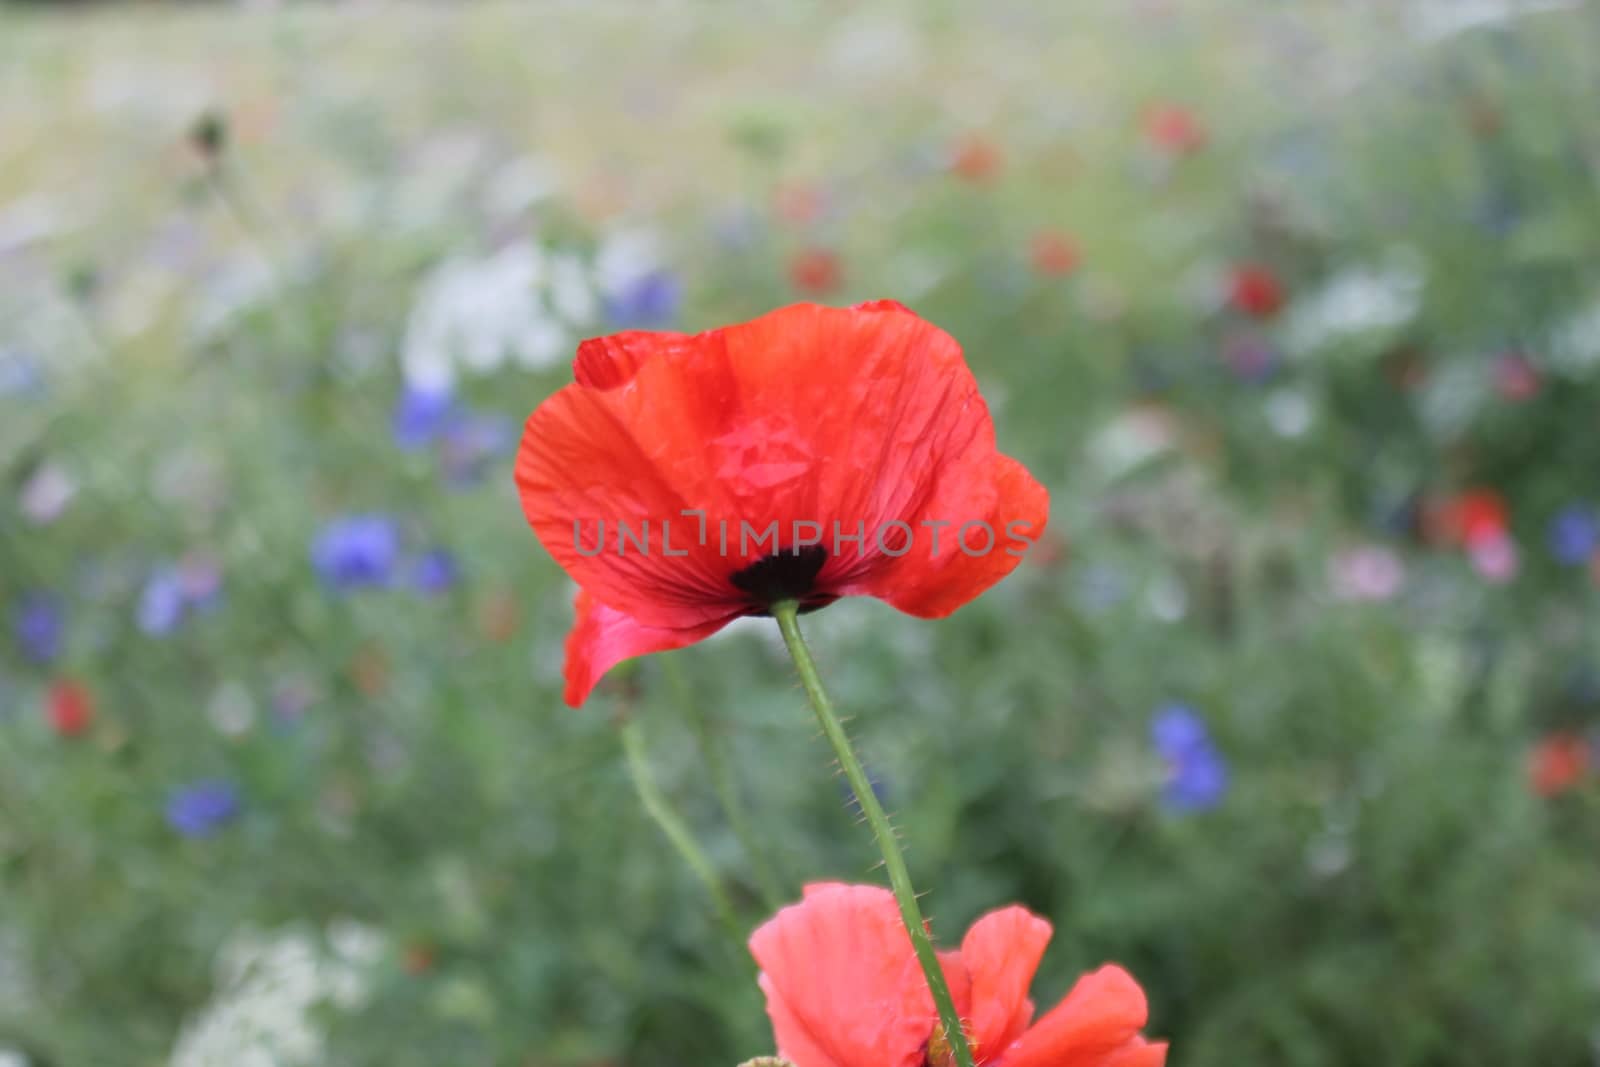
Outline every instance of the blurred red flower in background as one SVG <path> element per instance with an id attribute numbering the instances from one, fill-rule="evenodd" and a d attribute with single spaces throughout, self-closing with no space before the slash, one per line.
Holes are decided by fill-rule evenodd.
<path id="1" fill-rule="evenodd" d="M 1229 298 L 1234 307 L 1248 315 L 1260 319 L 1270 318 L 1278 313 L 1286 302 L 1287 296 L 1284 286 L 1270 269 L 1257 264 L 1243 264 L 1234 268 L 1229 282 Z"/>
<path id="2" fill-rule="evenodd" d="M 1164 102 L 1151 105 L 1144 112 L 1142 124 L 1146 139 L 1155 147 L 1165 153 L 1177 156 L 1192 154 L 1204 148 L 1208 138 L 1204 126 L 1191 110 L 1177 104 Z"/>
<path id="3" fill-rule="evenodd" d="M 796 600 L 811 610 L 845 596 L 874 596 L 919 617 L 945 617 L 1008 574 L 1047 525 L 1048 495 L 1020 463 L 996 451 L 992 419 L 954 338 L 893 301 L 881 301 L 845 309 L 798 303 L 745 323 L 693 335 L 636 331 L 585 341 L 574 363 L 576 381 L 542 403 L 527 421 L 515 471 L 524 512 L 542 544 L 581 588 L 566 657 L 566 701 L 580 705 L 602 673 L 625 658 L 694 644 L 740 616 L 768 614 L 777 601 Z M 619 523 L 656 540 L 624 547 Z M 963 524 L 987 525 L 997 538 L 985 548 L 982 532 L 968 536 Z"/>
<path id="4" fill-rule="evenodd" d="M 46 716 L 51 729 L 58 735 L 64 737 L 76 737 L 86 732 L 94 722 L 94 705 L 92 695 L 84 684 L 68 679 L 61 679 L 52 683 L 47 693 Z"/>
<path id="5" fill-rule="evenodd" d="M 1546 797 L 1554 796 L 1576 786 L 1589 771 L 1591 763 L 1591 755 L 1588 742 L 1577 734 L 1566 732 L 1549 735 L 1537 744 L 1531 754 L 1529 766 L 1530 785 L 1536 794 Z"/>
<path id="6" fill-rule="evenodd" d="M 750 938 L 780 1056 L 799 1067 L 946 1067 L 955 1062 L 892 894 L 881 887 L 821 884 L 808 886 L 800 903 L 784 908 Z M 1050 923 L 1014 905 L 982 916 L 968 931 L 959 950 L 940 953 L 940 960 L 976 1063 L 982 1067 L 1162 1067 L 1167 1045 L 1147 1042 L 1139 1033 L 1148 1019 L 1145 996 L 1133 977 L 1112 964 L 1080 978 L 1062 1002 L 1036 1020 L 1028 991 L 1052 932 Z"/>
<path id="7" fill-rule="evenodd" d="M 1479 488 L 1465 491 L 1437 502 L 1428 509 L 1425 516 L 1426 532 L 1431 539 L 1447 544 L 1469 549 L 1478 548 L 1497 542 L 1508 536 L 1508 513 L 1503 497 L 1494 490 Z"/>
<path id="8" fill-rule="evenodd" d="M 1000 149 L 994 141 L 980 134 L 968 134 L 956 142 L 951 155 L 950 167 L 953 173 L 970 182 L 981 183 L 997 178 L 1003 168 L 1004 158 Z"/>
<path id="9" fill-rule="evenodd" d="M 1058 231 L 1046 230 L 1035 234 L 1030 244 L 1030 261 L 1035 271 L 1043 277 L 1060 277 L 1076 271 L 1080 258 L 1079 248 L 1070 237 Z"/>
<path id="10" fill-rule="evenodd" d="M 799 291 L 813 295 L 823 295 L 837 288 L 840 282 L 842 273 L 838 258 L 834 253 L 825 249 L 812 247 L 800 250 L 790 262 L 789 273 L 792 284 Z"/>

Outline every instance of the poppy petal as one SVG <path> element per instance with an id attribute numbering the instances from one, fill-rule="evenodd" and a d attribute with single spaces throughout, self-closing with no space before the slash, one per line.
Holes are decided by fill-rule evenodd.
<path id="1" fill-rule="evenodd" d="M 935 475 L 952 451 L 966 446 L 971 431 L 960 413 L 977 391 L 953 338 L 898 305 L 882 302 L 852 311 L 799 303 L 721 332 L 742 416 L 713 440 L 723 444 L 722 478 L 731 481 L 744 518 L 777 518 L 786 534 L 792 521 L 838 522 L 847 534 L 861 521 L 871 529 L 884 519 L 905 518 L 928 493 Z"/>
<path id="2" fill-rule="evenodd" d="M 749 947 L 758 964 L 779 1054 L 797 1067 L 916 1067 L 929 1033 L 927 1018 L 905 1018 L 899 1011 L 907 962 L 916 963 L 892 893 L 879 887 L 827 884 L 809 887 L 802 902 L 784 908 L 752 934 Z"/>
<path id="3" fill-rule="evenodd" d="M 943 1031 L 937 1009 L 920 962 L 913 953 L 903 961 L 897 1010 L 900 1018 L 908 1030 L 921 1035 L 924 1044 Z M 956 1013 L 963 1021 L 964 1030 L 969 1038 L 974 1037 L 967 1023 L 971 1016 L 974 991 L 959 951 L 944 951 L 937 954 Z"/>
<path id="4" fill-rule="evenodd" d="M 1060 1004 L 1045 1014 L 1014 1043 L 1003 1058 L 1004 1067 L 1107 1067 L 1124 1064 L 1117 1057 L 1124 1055 L 1130 1045 L 1138 1048 L 1139 1032 L 1147 1020 L 1147 1004 L 1142 990 L 1128 972 L 1109 964 L 1080 979 Z"/>
<path id="5" fill-rule="evenodd" d="M 1164 1042 L 1151 1043 L 1139 1039 L 1114 1053 L 1102 1063 L 1101 1067 L 1164 1067 L 1168 1045 Z"/>
<path id="6" fill-rule="evenodd" d="M 681 514 L 705 499 L 683 491 L 673 478 L 684 454 L 700 450 L 685 440 L 653 438 L 627 416 L 626 401 L 634 389 L 598 390 L 573 384 L 546 400 L 528 419 L 514 472 L 526 516 L 542 545 L 581 587 L 647 625 L 683 630 L 737 613 L 737 591 L 726 582 L 727 561 L 718 558 L 716 543 L 699 544 L 696 520 Z"/>
<path id="7" fill-rule="evenodd" d="M 670 351 L 680 351 L 695 343 L 689 335 L 659 331 L 625 331 L 616 334 L 585 340 L 579 344 L 573 367 L 576 384 L 589 388 L 608 390 L 622 386 L 633 379 L 642 365 L 655 355 Z"/>
<path id="8" fill-rule="evenodd" d="M 905 613 L 925 618 L 942 618 L 972 600 L 1015 569 L 1033 542 L 1043 535 L 1048 522 L 1049 494 L 1018 461 L 993 451 L 992 440 L 986 456 L 980 446 L 941 475 L 934 497 L 912 524 L 915 538 L 899 557 L 841 592 L 877 596 Z"/>
<path id="9" fill-rule="evenodd" d="M 773 1028 L 778 1058 L 796 1067 L 856 1067 L 855 1063 L 836 1058 L 831 1046 L 823 1043 L 813 1035 L 808 1023 L 801 1020 L 790 1007 L 788 1001 L 776 991 L 770 978 L 763 973 L 758 977 L 758 984 L 766 998 L 767 1012 Z"/>
<path id="10" fill-rule="evenodd" d="M 946 616 L 1015 568 L 1025 544 L 1006 541 L 1006 523 L 1019 522 L 1018 533 L 1037 538 L 1047 519 L 1048 495 L 1019 463 L 996 452 L 992 420 L 955 339 L 893 301 L 880 301 L 846 310 L 799 304 L 726 331 L 729 353 L 738 366 L 746 404 L 804 416 L 804 426 L 775 427 L 797 432 L 797 491 L 755 494 L 746 503 L 765 508 L 787 527 L 790 519 L 818 519 L 838 524 L 826 532 L 833 551 L 818 580 L 838 595 L 875 595 L 908 612 L 928 617 Z M 956 535 L 971 520 L 996 529 L 988 552 L 974 533 L 971 552 L 959 551 Z"/>
<path id="11" fill-rule="evenodd" d="M 720 630 L 732 618 L 683 629 L 645 626 L 627 615 L 601 603 L 585 591 L 580 590 L 575 601 L 577 620 L 566 641 L 565 686 L 564 700 L 570 706 L 580 706 L 601 676 L 622 660 L 649 653 L 680 648 L 703 639 Z"/>
<path id="12" fill-rule="evenodd" d="M 1022 1035 L 1032 1017 L 1033 1005 L 1027 994 L 1052 933 L 1051 923 L 1014 905 L 985 915 L 970 928 L 961 945 L 960 956 L 971 985 L 971 1034 L 980 1050 L 1003 1050 Z"/>

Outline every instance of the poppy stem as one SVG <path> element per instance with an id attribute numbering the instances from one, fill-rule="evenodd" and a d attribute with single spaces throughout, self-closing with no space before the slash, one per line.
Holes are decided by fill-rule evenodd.
<path id="1" fill-rule="evenodd" d="M 736 943 L 743 940 L 743 931 L 712 863 L 701 849 L 686 825 L 666 800 L 656 783 L 648 761 L 643 738 L 635 721 L 627 718 L 620 729 L 629 775 L 643 807 L 704 886 L 711 898 L 719 918 L 729 930 Z"/>
<path id="2" fill-rule="evenodd" d="M 798 624 L 798 602 L 790 600 L 776 603 L 771 609 L 821 726 L 835 752 L 880 849 L 901 916 L 930 989 L 949 1046 L 959 1067 L 973 1067 L 974 1063 L 960 1019 L 922 915 L 899 842 L 825 690 Z"/>

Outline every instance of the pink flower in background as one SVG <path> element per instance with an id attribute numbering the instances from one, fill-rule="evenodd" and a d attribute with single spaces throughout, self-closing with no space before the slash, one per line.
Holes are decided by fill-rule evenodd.
<path id="1" fill-rule="evenodd" d="M 1340 552 L 1333 557 L 1330 567 L 1330 581 L 1334 597 L 1348 601 L 1376 602 L 1390 599 L 1400 592 L 1405 582 L 1405 567 L 1400 557 L 1390 549 L 1377 545 L 1365 545 Z"/>
<path id="2" fill-rule="evenodd" d="M 1515 542 L 1508 537 L 1503 536 L 1482 541 L 1471 546 L 1468 551 L 1469 558 L 1475 571 L 1486 580 L 1494 584 L 1502 584 L 1514 579 L 1520 567 L 1520 556 Z"/>
<path id="3" fill-rule="evenodd" d="M 1542 382 L 1537 369 L 1525 356 L 1513 352 L 1496 357 L 1493 368 L 1493 380 L 1496 393 L 1508 401 L 1519 402 L 1533 398 L 1540 390 Z"/>

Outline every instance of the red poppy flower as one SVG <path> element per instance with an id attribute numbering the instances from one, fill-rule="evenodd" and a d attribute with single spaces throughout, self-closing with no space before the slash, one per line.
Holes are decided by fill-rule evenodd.
<path id="1" fill-rule="evenodd" d="M 762 971 L 760 978 L 780 1055 L 798 1067 L 945 1067 L 953 1061 L 929 991 L 891 893 L 880 887 L 824 884 L 807 886 L 802 902 L 785 908 L 751 935 L 750 948 Z M 940 952 L 941 963 L 976 1062 L 981 1067 L 1162 1067 L 1167 1045 L 1147 1042 L 1139 1033 L 1148 1018 L 1144 992 L 1126 972 L 1111 964 L 1081 978 L 1058 1005 L 1036 1020 L 1028 990 L 1052 932 L 1050 923 L 1014 905 L 984 916 L 969 929 L 958 951 Z"/>
<path id="2" fill-rule="evenodd" d="M 1191 111 L 1180 105 L 1168 103 L 1152 105 L 1144 112 L 1143 125 L 1146 138 L 1157 148 L 1172 155 L 1187 155 L 1201 150 L 1207 142 L 1207 136 L 1204 126 Z"/>
<path id="3" fill-rule="evenodd" d="M 1237 309 L 1255 318 L 1270 318 L 1280 310 L 1286 301 L 1286 291 L 1274 273 L 1261 265 L 1246 264 L 1235 268 L 1230 281 L 1230 300 Z"/>
<path id="4" fill-rule="evenodd" d="M 1576 786 L 1588 771 L 1590 764 L 1589 744 L 1582 737 L 1572 733 L 1558 733 L 1545 738 L 1534 749 L 1531 755 L 1529 768 L 1530 784 L 1536 794 L 1546 797 L 1554 796 Z"/>
<path id="5" fill-rule="evenodd" d="M 1035 235 L 1030 244 L 1030 259 L 1036 272 L 1047 277 L 1058 277 L 1070 274 L 1077 268 L 1079 261 L 1079 250 L 1071 238 L 1057 231 L 1042 231 Z"/>
<path id="6" fill-rule="evenodd" d="M 1427 530 L 1434 539 L 1456 546 L 1471 549 L 1499 542 L 1507 538 L 1508 516 L 1505 502 L 1499 493 L 1488 489 L 1472 489 L 1436 503 L 1427 514 Z"/>
<path id="7" fill-rule="evenodd" d="M 93 699 L 87 688 L 78 682 L 70 680 L 58 680 L 50 686 L 47 696 L 46 716 L 52 730 L 58 735 L 64 737 L 76 737 L 86 732 L 92 724 L 94 717 Z"/>
<path id="8" fill-rule="evenodd" d="M 840 284 L 841 272 L 838 257 L 829 250 L 814 247 L 804 249 L 797 253 L 791 261 L 789 270 L 791 282 L 797 290 L 810 294 L 821 295 L 834 290 Z"/>
<path id="9" fill-rule="evenodd" d="M 957 176 L 974 183 L 984 183 L 997 177 L 1003 166 L 1003 156 L 998 146 L 990 139 L 976 134 L 966 136 L 957 142 L 951 155 L 950 168 Z"/>
<path id="10" fill-rule="evenodd" d="M 874 596 L 920 618 L 945 617 L 1009 573 L 1047 524 L 1048 496 L 1020 463 L 996 451 L 992 421 L 956 340 L 895 302 L 884 301 L 843 309 L 800 303 L 741 324 L 692 335 L 634 331 L 583 342 L 575 362 L 576 381 L 545 401 L 528 419 L 515 470 L 523 508 L 539 540 L 579 586 L 578 619 L 567 643 L 566 700 L 577 706 L 604 672 L 624 658 L 696 643 L 740 616 L 769 614 L 774 602 L 793 599 L 810 611 L 847 595 Z"/>

